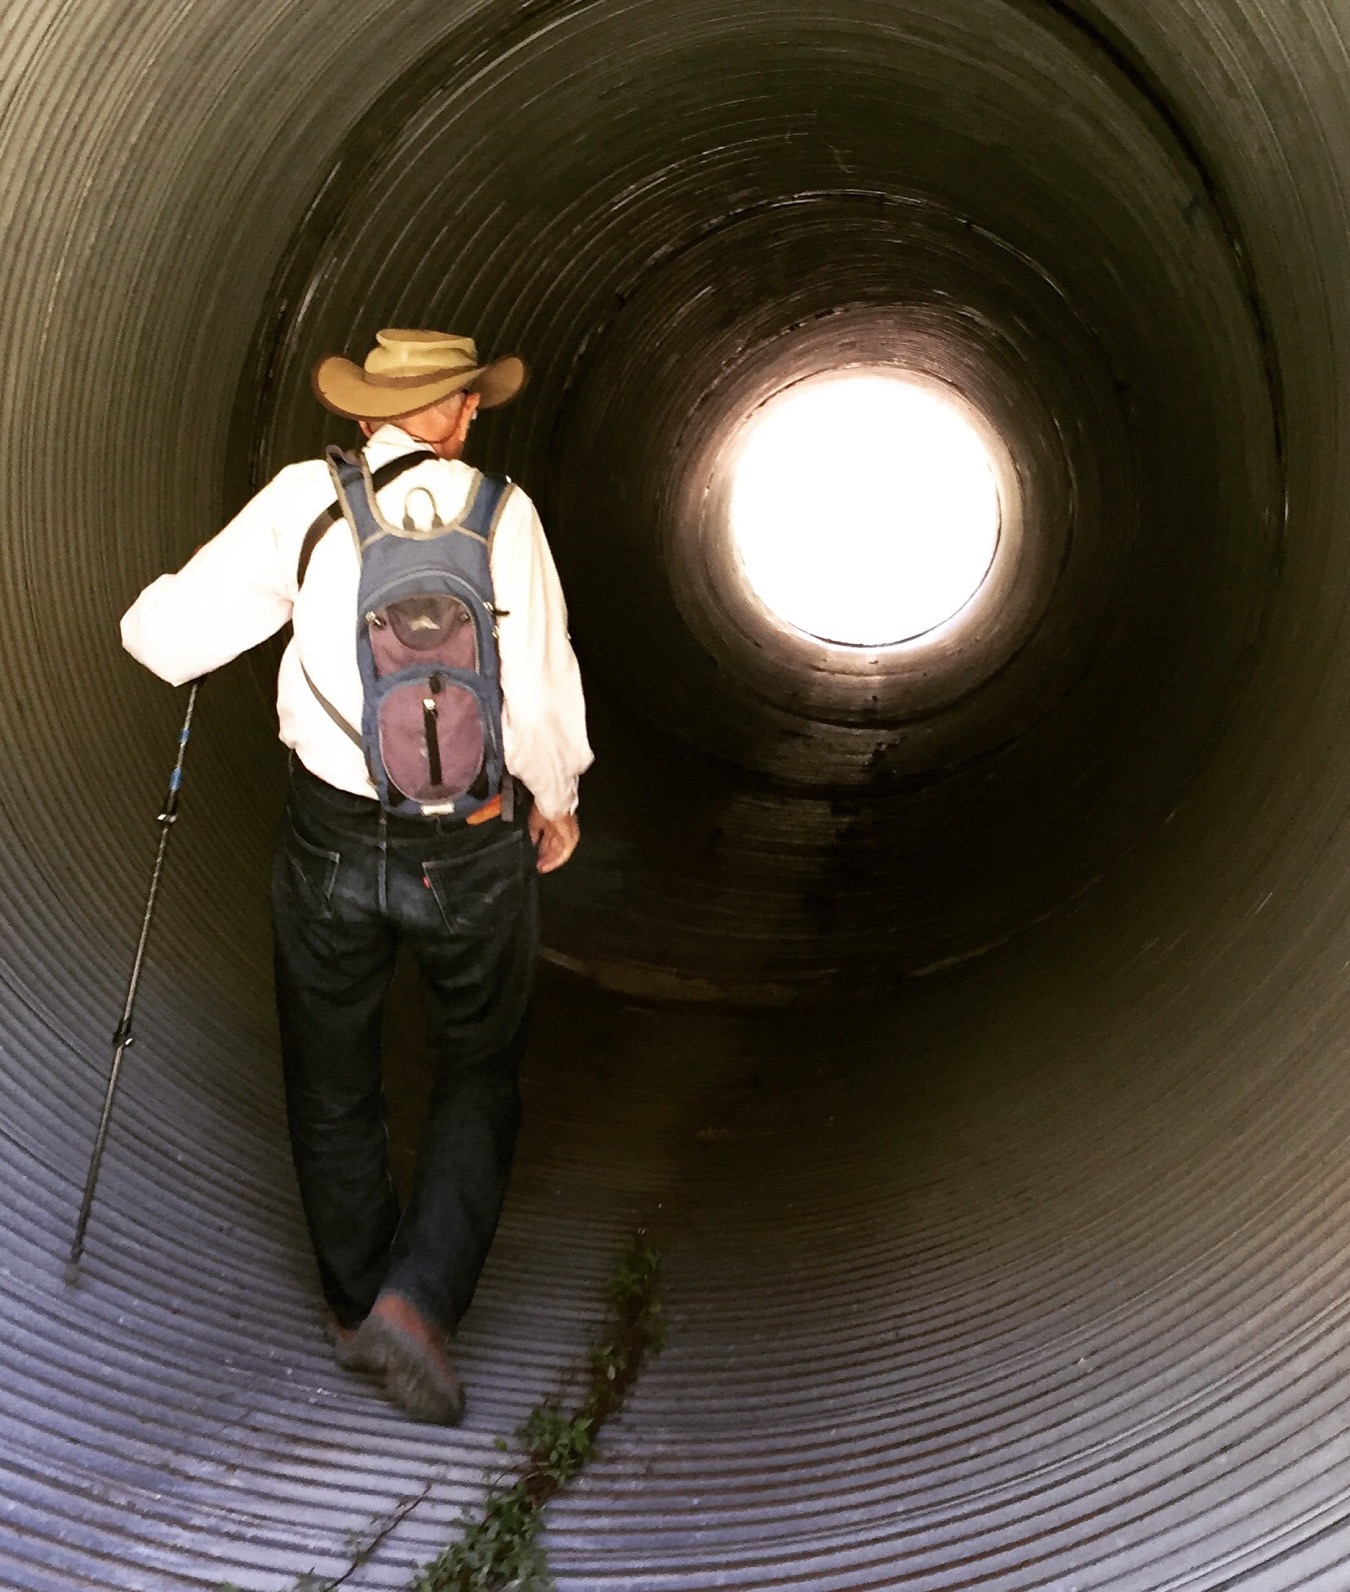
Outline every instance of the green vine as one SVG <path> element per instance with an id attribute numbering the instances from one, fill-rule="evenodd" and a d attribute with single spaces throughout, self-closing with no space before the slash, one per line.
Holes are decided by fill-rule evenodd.
<path id="1" fill-rule="evenodd" d="M 539 1536 L 544 1508 L 557 1493 L 580 1473 L 594 1452 L 597 1434 L 621 1407 L 647 1360 L 659 1353 L 666 1339 L 659 1296 L 660 1258 L 639 1232 L 606 1286 L 608 1313 L 602 1341 L 589 1351 L 585 1365 L 585 1397 L 570 1415 L 557 1398 L 546 1399 L 533 1409 L 515 1434 L 523 1452 L 523 1465 L 508 1484 L 504 1474 L 491 1483 L 481 1514 L 461 1515 L 462 1537 L 418 1573 L 408 1592 L 555 1592 Z M 340 1574 L 330 1579 L 308 1571 L 293 1585 L 292 1592 L 337 1592 L 428 1495 L 432 1481 L 417 1494 L 400 1502 L 393 1510 L 350 1538 L 351 1564 Z M 241 1592 L 234 1582 L 219 1583 L 215 1592 Z M 497 1447 L 509 1449 L 507 1439 L 498 1438 Z"/>
<path id="2" fill-rule="evenodd" d="M 659 1297 L 659 1257 L 639 1234 L 611 1277 L 607 1291 L 609 1313 L 603 1341 L 588 1352 L 585 1398 L 569 1416 L 557 1399 L 546 1400 L 533 1409 L 515 1434 L 524 1451 L 524 1466 L 509 1484 L 503 1476 L 492 1484 L 480 1515 L 465 1514 L 461 1539 L 420 1571 L 409 1592 L 553 1592 L 554 1585 L 539 1536 L 546 1504 L 580 1473 L 593 1453 L 599 1430 L 622 1406 L 647 1359 L 658 1354 L 666 1341 Z"/>

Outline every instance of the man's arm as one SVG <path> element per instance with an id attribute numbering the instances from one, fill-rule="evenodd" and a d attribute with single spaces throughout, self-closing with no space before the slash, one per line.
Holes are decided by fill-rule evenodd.
<path id="1" fill-rule="evenodd" d="M 213 670 L 275 633 L 290 617 L 294 592 L 294 547 L 304 528 L 304 466 L 290 466 L 263 488 L 217 536 L 200 548 L 176 574 L 164 574 L 147 586 L 121 619 L 121 642 L 132 656 L 169 683 L 176 686 Z"/>
<path id="2" fill-rule="evenodd" d="M 529 832 L 536 851 L 538 872 L 545 874 L 556 870 L 567 862 L 579 842 L 579 823 L 574 813 L 553 820 L 543 817 L 536 804 L 532 809 L 528 821 Z"/>
<path id="3" fill-rule="evenodd" d="M 528 821 L 540 872 L 551 872 L 568 860 L 580 835 L 575 815 L 579 777 L 594 759 L 587 736 L 580 672 L 568 637 L 566 607 L 557 573 L 539 519 L 527 496 L 519 490 L 512 492 L 494 536 L 492 567 L 496 605 L 505 612 L 499 623 L 503 696 L 503 728 L 507 768 L 533 792 L 535 805 Z"/>

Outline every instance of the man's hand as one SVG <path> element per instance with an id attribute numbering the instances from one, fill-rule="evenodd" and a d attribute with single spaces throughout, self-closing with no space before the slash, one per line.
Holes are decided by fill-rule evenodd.
<path id="1" fill-rule="evenodd" d="M 579 825 L 575 815 L 568 815 L 555 819 L 544 818 L 535 806 L 529 814 L 528 831 L 536 851 L 538 873 L 547 874 L 563 866 L 571 856 L 579 841 Z"/>

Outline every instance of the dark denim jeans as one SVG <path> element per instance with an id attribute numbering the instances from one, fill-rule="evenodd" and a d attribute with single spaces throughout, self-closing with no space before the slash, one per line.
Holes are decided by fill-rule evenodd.
<path id="1" fill-rule="evenodd" d="M 538 944 L 537 877 L 523 818 L 479 824 L 389 816 L 373 801 L 333 789 L 294 762 L 291 799 L 278 846 L 272 886 L 277 998 L 291 1142 L 304 1207 L 327 1301 L 344 1327 L 360 1321 L 384 1286 L 401 1293 L 450 1331 L 469 1305 L 498 1221 L 515 1144 L 520 1111 L 517 1079 Z M 410 946 L 426 988 L 434 1083 L 411 1198 L 401 1214 L 390 1173 L 381 1074 L 381 1011 L 400 941 Z"/>

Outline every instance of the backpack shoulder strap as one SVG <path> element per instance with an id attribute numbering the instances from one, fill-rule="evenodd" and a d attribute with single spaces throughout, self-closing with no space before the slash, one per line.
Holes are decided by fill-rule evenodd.
<path id="1" fill-rule="evenodd" d="M 362 735 L 338 710 L 320 690 L 313 680 L 302 660 L 300 666 L 303 677 L 315 699 L 335 725 L 358 747 L 364 747 Z"/>
<path id="2" fill-rule="evenodd" d="M 297 566 L 297 592 L 303 583 L 315 548 L 331 526 L 342 516 L 341 503 L 336 500 L 316 517 L 305 534 Z M 392 459 L 371 474 L 372 486 L 377 490 L 390 483 L 410 467 L 437 456 L 426 450 L 418 450 Z"/>
<path id="3" fill-rule="evenodd" d="M 478 479 L 472 491 L 468 506 L 459 519 L 461 526 L 480 536 L 490 545 L 506 502 L 513 488 L 513 483 L 507 478 L 478 472 Z"/>

